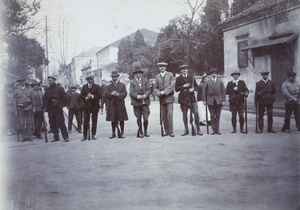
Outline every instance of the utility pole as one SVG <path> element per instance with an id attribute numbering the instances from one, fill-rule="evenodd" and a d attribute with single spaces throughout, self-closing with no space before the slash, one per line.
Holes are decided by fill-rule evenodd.
<path id="1" fill-rule="evenodd" d="M 46 65 L 45 80 L 48 78 L 49 74 L 49 65 L 48 50 L 48 35 L 47 20 L 47 16 L 45 16 L 46 26 L 45 25 L 46 29 L 45 27 L 46 37 L 46 58 L 47 60 Z"/>

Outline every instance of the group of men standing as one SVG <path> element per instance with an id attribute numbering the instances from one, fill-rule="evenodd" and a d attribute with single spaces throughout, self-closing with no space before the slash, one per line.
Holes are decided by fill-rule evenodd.
<path id="1" fill-rule="evenodd" d="M 81 92 L 76 92 L 77 86 L 71 86 L 67 94 L 61 85 L 56 84 L 56 76 L 48 76 L 49 85 L 43 96 L 39 83 L 32 84 L 33 89 L 25 85 L 25 78 L 19 79 L 19 88 L 14 91 L 14 105 L 23 141 L 32 141 L 31 137 L 32 133 L 38 138 L 42 138 L 40 133 L 42 124 L 45 124 L 44 111 L 48 112 L 50 128 L 54 136 L 52 142 L 59 141 L 59 129 L 64 140 L 68 143 L 72 126 L 73 116 L 76 116 L 78 131 L 83 134 L 82 142 L 88 139 L 96 140 L 97 123 L 101 97 L 106 99 L 106 120 L 111 122 L 112 135 L 108 138 L 125 138 L 124 133 L 125 122 L 128 118 L 124 99 L 127 97 L 126 85 L 118 80 L 119 74 L 115 70 L 111 74 L 111 83 L 105 88 L 94 83 L 94 75 L 86 76 L 87 84 L 83 85 Z M 208 109 L 211 122 L 212 135 L 221 135 L 220 128 L 220 122 L 221 110 L 225 103 L 226 95 L 229 95 L 229 109 L 231 113 L 232 133 L 237 133 L 237 116 L 239 116 L 240 133 L 247 133 L 244 128 L 245 122 L 244 114 L 245 110 L 245 105 L 249 92 L 245 82 L 239 79 L 240 73 L 236 70 L 231 73 L 233 80 L 229 82 L 225 88 L 223 81 L 217 77 L 218 72 L 216 68 L 211 68 L 209 79 L 198 85 L 194 77 L 190 75 L 188 65 L 180 65 L 181 75 L 176 78 L 172 73 L 166 71 L 167 63 L 159 62 L 158 67 L 160 73 L 156 75 L 152 91 L 159 97 L 161 135 L 174 137 L 173 122 L 173 105 L 175 101 L 174 91 L 179 92 L 178 99 L 182 113 L 184 128 L 182 136 L 189 135 L 189 117 L 193 135 L 203 135 L 200 129 L 200 122 L 204 119 L 200 119 L 197 101 L 202 100 L 208 117 Z M 148 130 L 150 110 L 150 100 L 151 88 L 148 80 L 142 76 L 143 72 L 140 67 L 136 67 L 133 72 L 134 77 L 130 82 L 130 96 L 134 114 L 137 121 L 137 138 L 150 137 Z M 267 132 L 276 133 L 273 129 L 273 107 L 276 91 L 274 83 L 268 77 L 269 71 L 261 71 L 262 79 L 256 83 L 254 98 L 258 115 L 256 133 L 263 133 L 263 117 L 266 108 L 268 117 Z M 297 130 L 300 131 L 299 113 L 300 89 L 299 83 L 295 80 L 296 74 L 292 72 L 287 72 L 288 79 L 282 85 L 282 89 L 285 99 L 285 108 L 286 106 L 284 125 L 280 131 L 290 133 L 290 113 L 294 112 Z M 69 111 L 68 130 L 64 120 L 63 109 L 66 105 Z M 83 131 L 82 128 L 82 114 L 83 116 Z M 196 91 L 198 96 L 197 100 L 195 96 Z M 34 130 L 32 127 L 34 121 Z"/>

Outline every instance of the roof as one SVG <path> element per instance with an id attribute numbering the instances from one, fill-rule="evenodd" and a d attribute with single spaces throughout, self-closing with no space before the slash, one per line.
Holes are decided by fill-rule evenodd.
<path id="1" fill-rule="evenodd" d="M 292 42 L 298 38 L 298 34 L 290 34 L 290 35 L 283 37 L 275 38 L 270 37 L 261 41 L 260 42 L 249 45 L 241 50 L 254 49 L 254 48 L 267 47 L 279 44 L 288 44 Z"/>
<path id="2" fill-rule="evenodd" d="M 298 0 L 261 0 L 259 1 L 249 8 L 236 15 L 226 19 L 224 21 L 220 22 L 220 26 L 223 31 L 226 31 L 236 27 L 250 23 L 256 21 L 260 19 L 269 17 L 292 9 L 300 7 L 300 1 Z"/>
<path id="3" fill-rule="evenodd" d="M 96 56 L 96 53 L 104 47 L 95 47 L 88 50 L 83 52 L 76 56 L 77 57 L 91 57 Z"/>

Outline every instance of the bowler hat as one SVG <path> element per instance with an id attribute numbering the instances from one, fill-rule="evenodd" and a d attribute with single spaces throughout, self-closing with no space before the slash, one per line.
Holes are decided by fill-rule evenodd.
<path id="1" fill-rule="evenodd" d="M 288 73 L 287 71 L 287 76 L 294 77 L 298 74 L 294 73 L 296 72 L 290 71 Z"/>
<path id="2" fill-rule="evenodd" d="M 116 71 L 112 71 L 111 73 L 111 77 L 118 77 L 119 75 L 120 74 Z"/>
<path id="3" fill-rule="evenodd" d="M 71 84 L 70 89 L 77 89 L 77 86 L 73 85 L 72 86 Z"/>
<path id="4" fill-rule="evenodd" d="M 239 70 L 235 70 L 231 73 L 231 77 L 232 76 L 236 74 L 240 76 L 240 74 Z"/>
<path id="5" fill-rule="evenodd" d="M 180 71 L 181 70 L 184 69 L 188 69 L 189 68 L 188 65 L 183 65 L 179 66 Z"/>
<path id="6" fill-rule="evenodd" d="M 156 64 L 159 66 L 167 66 L 168 64 L 164 62 L 160 62 Z"/>
<path id="7" fill-rule="evenodd" d="M 214 73 L 218 73 L 218 70 L 215 68 L 211 68 L 210 70 L 210 74 Z"/>
<path id="8" fill-rule="evenodd" d="M 17 79 L 16 82 L 25 82 L 26 80 L 26 78 L 22 78 L 24 77 Z"/>
<path id="9" fill-rule="evenodd" d="M 267 74 L 269 74 L 269 71 L 265 69 L 261 69 L 260 72 L 262 75 Z"/>
<path id="10" fill-rule="evenodd" d="M 56 77 L 53 75 L 49 75 L 48 78 L 52 78 L 52 79 L 56 80 Z"/>
<path id="11" fill-rule="evenodd" d="M 140 67 L 135 67 L 134 72 L 133 70 L 133 74 L 139 73 L 143 73 L 143 72 Z"/>

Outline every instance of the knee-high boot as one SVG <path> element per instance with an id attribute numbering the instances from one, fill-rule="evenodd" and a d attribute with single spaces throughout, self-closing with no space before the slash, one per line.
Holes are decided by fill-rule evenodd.
<path id="1" fill-rule="evenodd" d="M 143 138 L 144 136 L 143 137 L 143 132 L 142 127 L 141 118 L 138 118 L 137 121 L 138 128 L 137 137 L 139 138 Z"/>
<path id="2" fill-rule="evenodd" d="M 231 133 L 236 133 L 236 124 L 237 122 L 236 118 L 232 117 L 232 119 L 231 120 L 233 129 Z"/>
<path id="3" fill-rule="evenodd" d="M 115 122 L 112 121 L 111 123 L 112 131 L 112 135 L 108 138 L 112 139 L 110 138 L 115 138 L 116 137 L 115 132 L 116 129 Z"/>
<path id="4" fill-rule="evenodd" d="M 150 136 L 147 131 L 148 127 L 148 120 L 144 120 L 144 136 L 146 137 L 150 137 Z"/>

